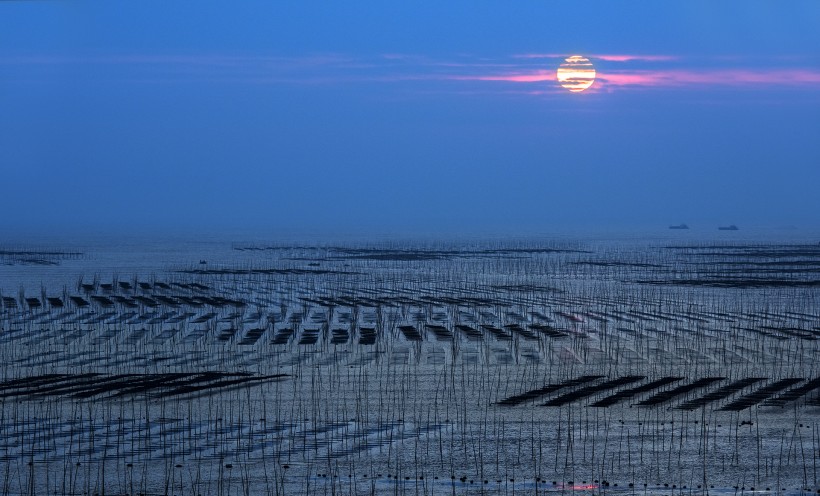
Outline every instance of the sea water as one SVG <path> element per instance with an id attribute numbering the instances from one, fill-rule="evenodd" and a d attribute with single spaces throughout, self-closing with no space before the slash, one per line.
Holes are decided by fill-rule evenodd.
<path id="1" fill-rule="evenodd" d="M 3 493 L 245 494 L 530 494 L 549 492 L 676 494 L 681 493 L 804 493 L 818 491 L 817 462 L 820 439 L 816 356 L 820 325 L 817 278 L 820 250 L 812 233 L 767 230 L 730 232 L 582 232 L 527 236 L 395 237 L 266 235 L 25 237 L 5 240 L 0 275 L 0 352 L 1 363 Z"/>

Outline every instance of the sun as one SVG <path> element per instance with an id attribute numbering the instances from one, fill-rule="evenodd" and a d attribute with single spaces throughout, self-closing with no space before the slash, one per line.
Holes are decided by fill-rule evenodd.
<path id="1" fill-rule="evenodd" d="M 589 88 L 593 83 L 596 76 L 596 72 L 591 62 L 585 57 L 578 55 L 574 55 L 567 58 L 559 67 L 557 71 L 557 80 L 562 86 L 572 92 L 581 92 Z"/>

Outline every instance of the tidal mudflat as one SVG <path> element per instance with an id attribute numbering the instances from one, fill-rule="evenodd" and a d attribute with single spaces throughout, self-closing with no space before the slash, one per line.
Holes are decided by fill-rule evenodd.
<path id="1" fill-rule="evenodd" d="M 806 242 L 758 241 L 707 241 L 609 242 L 564 240 L 540 241 L 285 243 L 227 243 L 203 250 L 106 252 L 20 245 L 1 249 L 0 352 L 0 493 L 5 494 L 533 494 L 549 493 L 640 494 L 804 494 L 820 492 L 817 461 L 820 453 L 820 244 Z"/>

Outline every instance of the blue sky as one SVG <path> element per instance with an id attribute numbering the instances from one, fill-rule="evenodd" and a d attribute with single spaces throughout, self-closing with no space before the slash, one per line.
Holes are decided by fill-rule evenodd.
<path id="1" fill-rule="evenodd" d="M 0 1 L 0 210 L 0 228 L 59 229 L 352 229 L 398 232 L 439 231 L 548 230 L 574 225 L 594 227 L 665 226 L 669 224 L 820 227 L 820 23 L 819 2 L 654 2 L 644 1 L 568 2 L 183 2 L 166 0 L 133 2 L 75 1 Z M 569 93 L 555 81 L 555 71 L 565 56 L 586 55 L 598 71 L 595 83 L 584 93 Z"/>

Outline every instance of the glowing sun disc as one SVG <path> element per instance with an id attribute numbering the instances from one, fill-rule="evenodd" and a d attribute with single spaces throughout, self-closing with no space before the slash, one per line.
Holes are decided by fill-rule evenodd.
<path id="1" fill-rule="evenodd" d="M 582 92 L 592 85 L 596 76 L 596 72 L 591 62 L 585 57 L 578 55 L 574 55 L 567 58 L 559 67 L 557 71 L 557 79 L 561 86 L 572 92 Z"/>

